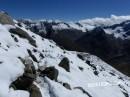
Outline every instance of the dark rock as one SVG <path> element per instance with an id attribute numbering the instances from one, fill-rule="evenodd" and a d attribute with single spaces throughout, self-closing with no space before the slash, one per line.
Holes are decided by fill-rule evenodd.
<path id="1" fill-rule="evenodd" d="M 30 37 L 28 33 L 21 29 L 17 27 L 18 28 L 12 29 L 10 29 L 10 33 L 17 34 L 19 37 L 24 38 L 28 40 L 30 44 L 36 47 L 37 47 L 35 39 L 34 41 L 33 38 L 31 36 Z"/>
<path id="2" fill-rule="evenodd" d="M 42 95 L 39 88 L 35 85 L 33 83 L 34 80 L 30 78 L 24 76 L 20 77 L 9 86 L 12 87 L 16 90 L 24 90 L 29 91 L 30 95 L 30 97 L 42 97 Z"/>
<path id="3" fill-rule="evenodd" d="M 86 60 L 86 62 L 89 66 L 91 64 L 89 60 Z"/>
<path id="4" fill-rule="evenodd" d="M 95 70 L 94 73 L 96 75 L 100 74 L 98 72 L 98 71 Z"/>
<path id="5" fill-rule="evenodd" d="M 17 41 L 18 43 L 18 40 L 12 33 L 11 35 L 16 43 Z"/>
<path id="6" fill-rule="evenodd" d="M 36 85 L 32 84 L 30 87 L 29 91 L 30 95 L 30 97 L 42 97 L 41 91 L 40 90 Z"/>
<path id="7" fill-rule="evenodd" d="M 84 60 L 84 58 L 81 54 L 77 54 L 78 57 L 82 60 Z"/>
<path id="8" fill-rule="evenodd" d="M 123 93 L 125 97 L 129 97 L 129 94 L 125 92 L 121 92 Z"/>
<path id="9" fill-rule="evenodd" d="M 36 56 L 32 54 L 31 50 L 27 49 L 28 53 L 33 60 L 34 61 L 38 63 L 38 61 L 36 57 L 34 57 Z"/>
<path id="10" fill-rule="evenodd" d="M 37 50 L 38 49 L 33 49 L 33 53 L 34 51 L 36 54 Z"/>
<path id="11" fill-rule="evenodd" d="M 68 72 L 70 72 L 70 70 L 69 59 L 65 57 L 66 58 L 63 58 L 59 64 L 59 66 L 63 68 Z"/>
<path id="12" fill-rule="evenodd" d="M 8 48 L 11 48 L 9 47 L 11 46 L 7 45 Z"/>
<path id="13" fill-rule="evenodd" d="M 17 24 L 19 25 L 17 26 L 22 27 L 22 24 L 20 23 Z"/>
<path id="14" fill-rule="evenodd" d="M 65 54 L 66 52 L 64 49 L 63 53 Z"/>
<path id="15" fill-rule="evenodd" d="M 92 97 L 88 92 L 81 87 L 74 87 L 74 89 L 79 89 L 80 90 L 85 94 L 90 97 Z"/>
<path id="16" fill-rule="evenodd" d="M 37 38 L 33 35 L 32 36 L 33 38 Z"/>
<path id="17" fill-rule="evenodd" d="M 58 81 L 57 80 L 58 74 L 58 70 L 54 67 L 46 67 L 48 68 L 44 68 L 46 69 L 40 72 L 42 73 L 40 74 L 42 77 L 46 77 L 45 76 L 51 79 L 52 80 Z"/>
<path id="18" fill-rule="evenodd" d="M 110 72 L 110 73 L 112 76 L 116 76 L 114 73 Z"/>
<path id="19" fill-rule="evenodd" d="M 96 75 L 100 74 L 99 73 L 97 70 L 96 66 L 94 64 L 90 64 L 90 61 L 87 60 L 86 63 L 93 69 L 93 73 Z"/>
<path id="20" fill-rule="evenodd" d="M 23 75 L 23 76 L 20 77 L 12 83 L 11 83 L 10 87 L 12 87 L 17 90 L 28 90 L 28 89 L 32 84 L 34 80 L 34 79 L 27 77 Z"/>
<path id="21" fill-rule="evenodd" d="M 15 36 L 14 38 L 14 41 L 17 42 L 18 42 L 18 40 Z"/>
<path id="22" fill-rule="evenodd" d="M 0 65 L 1 64 L 4 62 L 0 61 Z"/>
<path id="23" fill-rule="evenodd" d="M 67 83 L 63 83 L 63 86 L 67 89 L 71 90 L 71 88 L 69 84 Z"/>
<path id="24" fill-rule="evenodd" d="M 44 58 L 44 55 L 41 53 L 38 55 L 42 58 Z"/>
<path id="25" fill-rule="evenodd" d="M 12 83 L 11 83 L 10 87 L 12 87 L 17 90 L 28 90 L 31 85 L 32 85 L 34 80 L 36 79 L 36 75 L 31 73 L 33 71 L 27 70 L 26 70 L 27 69 L 25 66 L 26 69 L 25 68 L 25 73 L 24 72 L 23 76 L 21 76 L 16 80 Z"/>
<path id="26" fill-rule="evenodd" d="M 83 67 L 78 66 L 80 67 L 78 68 L 82 71 L 83 71 Z"/>
<path id="27" fill-rule="evenodd" d="M 92 67 L 93 70 L 97 70 L 96 66 L 93 64 L 87 64 Z"/>
<path id="28" fill-rule="evenodd" d="M 125 88 L 121 85 L 118 85 L 125 97 L 129 97 L 129 95 Z"/>

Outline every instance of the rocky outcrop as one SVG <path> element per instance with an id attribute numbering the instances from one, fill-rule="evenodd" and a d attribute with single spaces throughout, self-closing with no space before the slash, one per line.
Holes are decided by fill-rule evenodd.
<path id="1" fill-rule="evenodd" d="M 17 90 L 28 90 L 33 83 L 34 80 L 35 82 L 36 76 L 36 72 L 35 68 L 33 64 L 33 61 L 28 58 L 22 59 L 24 58 L 19 57 L 19 58 L 21 61 L 25 66 L 24 72 L 23 75 L 18 78 L 17 79 L 17 80 L 12 83 L 11 86 L 12 86 Z"/>
<path id="2" fill-rule="evenodd" d="M 36 79 L 37 75 L 36 74 L 36 70 L 33 64 L 33 61 L 31 59 L 27 58 L 24 59 L 20 57 L 19 58 L 21 61 L 25 66 L 24 72 L 22 76 L 18 77 L 15 81 L 11 83 L 10 87 L 14 88 L 16 90 L 25 90 L 29 92 L 30 93 L 30 97 L 42 97 L 42 95 L 39 88 L 34 84 L 34 82 Z"/>
<path id="3" fill-rule="evenodd" d="M 0 22 L 1 24 L 5 24 L 14 25 L 13 19 L 7 14 L 9 13 L 4 12 L 0 12 Z"/>
<path id="4" fill-rule="evenodd" d="M 36 47 L 37 47 L 36 42 L 27 32 L 17 27 L 13 29 L 10 29 L 10 33 L 16 34 L 17 35 L 22 38 L 24 38 L 28 40 L 30 44 Z"/>

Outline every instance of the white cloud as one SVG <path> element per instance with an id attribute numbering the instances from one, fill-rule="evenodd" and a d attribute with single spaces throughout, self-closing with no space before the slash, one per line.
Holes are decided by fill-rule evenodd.
<path id="1" fill-rule="evenodd" d="M 109 26 L 114 24 L 118 24 L 124 21 L 129 20 L 130 20 L 130 15 L 128 16 L 121 16 L 111 15 L 111 17 L 109 18 L 102 18 L 98 17 L 90 19 L 87 19 L 79 21 L 80 23 L 93 26 L 98 26 L 102 25 Z"/>

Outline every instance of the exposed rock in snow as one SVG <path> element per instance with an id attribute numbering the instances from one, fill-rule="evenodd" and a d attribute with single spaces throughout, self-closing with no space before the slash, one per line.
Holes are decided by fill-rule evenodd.
<path id="1" fill-rule="evenodd" d="M 70 69 L 69 62 L 68 58 L 63 58 L 59 64 L 59 66 L 63 68 L 67 71 L 70 72 Z"/>

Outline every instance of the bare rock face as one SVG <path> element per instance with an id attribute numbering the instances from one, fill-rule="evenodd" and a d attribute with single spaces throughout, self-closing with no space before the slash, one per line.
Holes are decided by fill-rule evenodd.
<path id="1" fill-rule="evenodd" d="M 0 12 L 0 23 L 3 24 L 7 24 L 14 25 L 13 19 L 6 13 L 4 12 Z"/>

